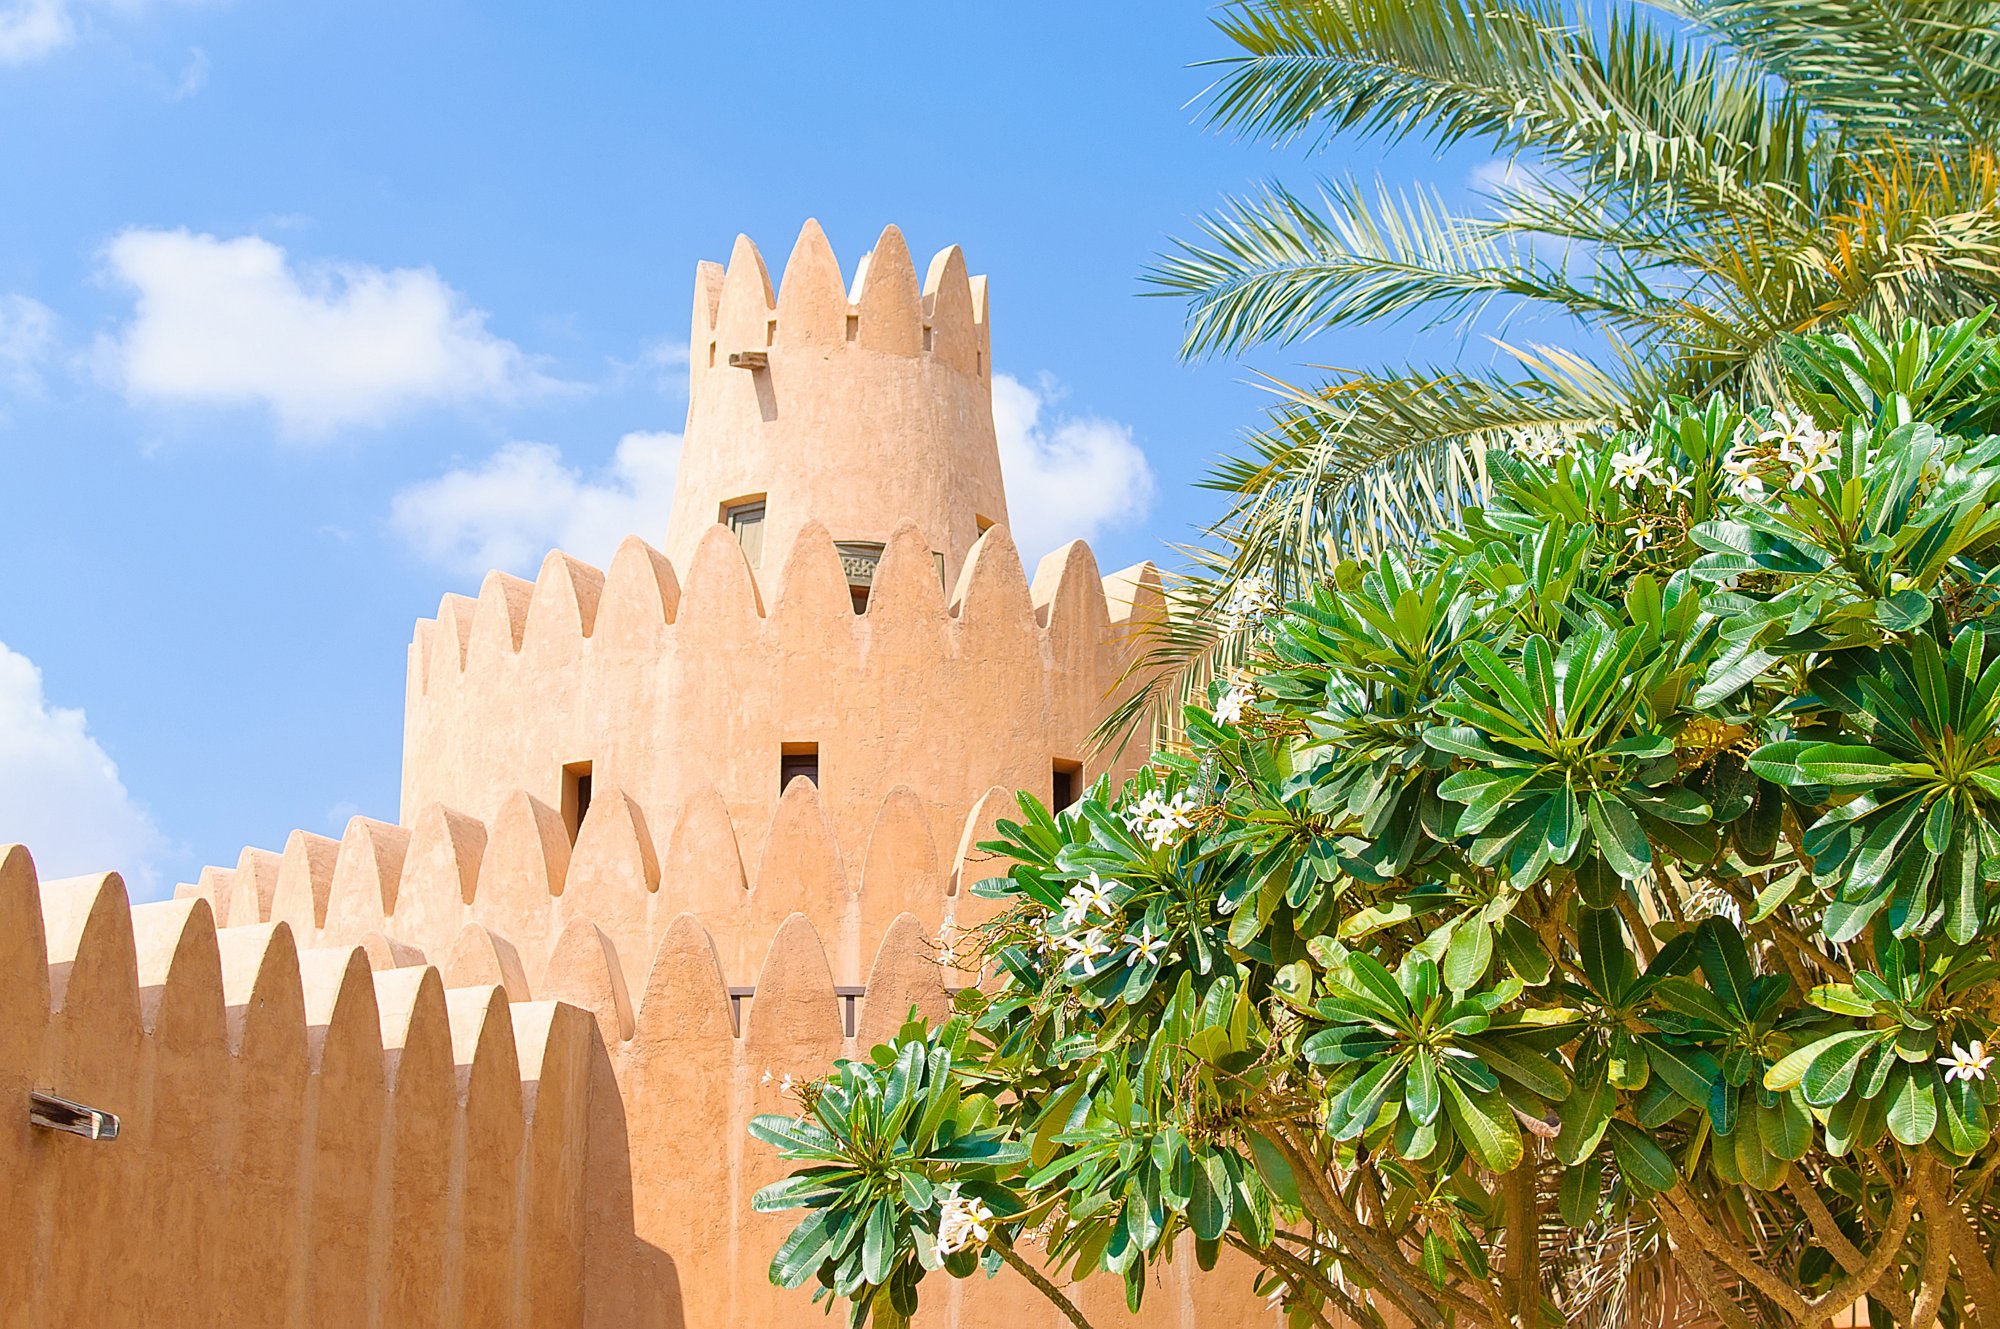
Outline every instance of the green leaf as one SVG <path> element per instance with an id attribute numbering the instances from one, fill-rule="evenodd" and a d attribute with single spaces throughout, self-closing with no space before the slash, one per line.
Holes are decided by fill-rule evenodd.
<path id="1" fill-rule="evenodd" d="M 1494 947 L 1491 928 L 1469 916 L 1460 920 L 1447 947 L 1441 967 L 1442 976 L 1453 993 L 1462 994 L 1470 990 L 1484 977 L 1491 962 Z"/>
<path id="2" fill-rule="evenodd" d="M 770 1265 L 769 1277 L 774 1284 L 787 1288 L 797 1288 L 815 1273 L 833 1243 L 833 1237 L 828 1230 L 833 1210 L 820 1210 L 813 1213 L 789 1234 L 781 1244 Z"/>
<path id="3" fill-rule="evenodd" d="M 1864 1057 L 1881 1044 L 1883 1035 L 1875 1030 L 1843 1031 L 1822 1040 L 1801 1051 L 1811 1054 L 1800 1082 L 1807 1102 L 1815 1107 L 1828 1107 L 1840 1101 L 1853 1085 L 1856 1072 Z M 1769 1088 L 1781 1087 L 1766 1081 Z M 1792 1061 L 1789 1056 L 1780 1066 Z"/>
<path id="4" fill-rule="evenodd" d="M 1227 1230 L 1234 1188 L 1221 1155 L 1211 1153 L 1198 1156 L 1192 1174 L 1192 1188 L 1187 1213 L 1190 1226 L 1199 1240 L 1216 1240 Z"/>
<path id="5" fill-rule="evenodd" d="M 1558 1191 L 1558 1210 L 1564 1221 L 1570 1228 L 1583 1229 L 1598 1212 L 1601 1194 L 1602 1170 L 1593 1160 L 1563 1169 Z"/>
<path id="6" fill-rule="evenodd" d="M 1275 1143 L 1257 1130 L 1248 1130 L 1245 1134 L 1257 1172 L 1270 1192 L 1281 1204 L 1294 1209 L 1301 1207 L 1302 1202 L 1296 1178 L 1289 1163 Z"/>
<path id="7" fill-rule="evenodd" d="M 1652 863 L 1651 846 L 1633 811 L 1620 799 L 1598 792 L 1592 794 L 1589 804 L 1589 821 L 1598 846 L 1605 860 L 1620 877 L 1628 881 L 1638 879 Z"/>
<path id="8" fill-rule="evenodd" d="M 810 1120 L 779 1114 L 764 1114 L 753 1118 L 748 1127 L 753 1137 L 786 1151 L 786 1157 L 807 1156 L 819 1157 L 836 1156 L 840 1145 L 832 1135 Z"/>
<path id="9" fill-rule="evenodd" d="M 1906 1146 L 1916 1146 L 1930 1139 L 1937 1125 L 1936 1072 L 1927 1065 L 1898 1067 L 1889 1092 L 1886 1121 L 1892 1137 Z"/>
<path id="10" fill-rule="evenodd" d="M 880 1284 L 886 1281 L 895 1252 L 894 1231 L 894 1207 L 890 1200 L 884 1199 L 877 1202 L 871 1210 L 865 1224 L 862 1257 L 862 1273 L 865 1280 L 872 1284 Z"/>
<path id="11" fill-rule="evenodd" d="M 1609 1135 L 1614 1157 L 1621 1172 L 1630 1182 L 1655 1192 L 1670 1190 L 1676 1182 L 1677 1174 L 1671 1159 L 1651 1138 L 1630 1123 L 1614 1120 L 1610 1124 Z"/>
<path id="12" fill-rule="evenodd" d="M 1504 1097 L 1496 1091 L 1474 1092 L 1467 1089 L 1454 1077 L 1446 1076 L 1443 1080 L 1446 1093 L 1445 1106 L 1446 1114 L 1459 1138 L 1476 1161 L 1490 1172 L 1503 1173 L 1511 1170 L 1521 1162 L 1523 1147 L 1519 1126 Z"/>

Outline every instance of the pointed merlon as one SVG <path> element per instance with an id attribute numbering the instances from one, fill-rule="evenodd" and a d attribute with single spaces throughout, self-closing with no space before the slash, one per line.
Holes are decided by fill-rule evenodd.
<path id="1" fill-rule="evenodd" d="M 810 349 L 823 353 L 844 343 L 850 307 L 835 254 L 818 222 L 810 219 L 803 226 L 785 267 L 777 298 L 777 345 L 782 348 Z"/>
<path id="2" fill-rule="evenodd" d="M 715 329 L 718 368 L 725 368 L 730 353 L 767 351 L 771 344 L 773 318 L 776 312 L 774 292 L 760 252 L 747 236 L 738 235 L 722 285 Z"/>
<path id="3" fill-rule="evenodd" d="M 632 1008 L 619 957 L 608 936 L 586 918 L 574 918 L 566 925 L 552 950 L 541 997 L 566 1002 L 589 1010 L 598 1021 L 606 1046 L 615 1049 L 633 1034 L 634 1024 Z"/>
<path id="4" fill-rule="evenodd" d="M 593 637 L 599 650 L 625 650 L 656 649 L 664 642 L 664 627 L 674 621 L 679 611 L 680 585 L 674 570 L 665 555 L 636 536 L 627 536 L 617 549 L 606 575 Z"/>
<path id="5" fill-rule="evenodd" d="M 859 343 L 864 349 L 900 356 L 915 356 L 923 349 L 921 296 L 908 247 L 899 229 L 892 225 L 885 228 L 858 278 L 861 286 L 854 300 L 859 318 Z"/>
<path id="6" fill-rule="evenodd" d="M 251 926 L 272 920 L 271 909 L 282 864 L 282 855 L 271 851 L 247 847 L 241 853 L 234 873 L 230 895 L 230 911 L 226 920 L 228 926 Z"/>
<path id="7" fill-rule="evenodd" d="M 971 285 L 962 251 L 955 245 L 934 256 L 926 277 L 923 298 L 924 313 L 930 330 L 929 348 L 937 361 L 969 375 L 976 372 L 979 347 L 979 331 L 975 325 Z"/>
<path id="8" fill-rule="evenodd" d="M 566 662 L 580 647 L 580 642 L 592 635 L 605 582 L 605 573 L 556 549 L 546 554 L 532 591 L 524 635 L 524 646 L 553 652 Z"/>

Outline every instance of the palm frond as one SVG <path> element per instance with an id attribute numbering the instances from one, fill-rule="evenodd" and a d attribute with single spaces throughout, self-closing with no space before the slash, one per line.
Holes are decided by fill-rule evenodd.
<path id="1" fill-rule="evenodd" d="M 1241 0 L 1218 17 L 1218 26 L 1244 54 L 1212 62 L 1226 70 L 1210 91 L 1211 119 L 1219 126 L 1274 139 L 1355 130 L 1392 142 L 1414 134 L 1442 146 L 1470 136 L 1490 140 L 1502 156 L 1525 152 L 1574 167 L 1583 175 L 1654 187 L 1668 196 L 1703 200 L 1752 183 L 1806 183 L 1822 160 L 1813 145 L 1809 110 L 1799 99 L 1711 45 L 1685 42 L 1621 9 L 1602 34 L 1557 0 Z"/>
<path id="2" fill-rule="evenodd" d="M 1815 112 L 1846 137 L 1845 152 L 1860 154 L 1892 151 L 1896 139 L 1975 145 L 1991 143 L 2000 129 L 2000 4 L 1990 0 L 1793 0 L 1779 5 L 1766 0 L 1681 0 L 1685 13 L 1724 38 L 1763 70 L 1806 94 Z"/>
<path id="3" fill-rule="evenodd" d="M 1203 243 L 1184 243 L 1147 276 L 1157 293 L 1189 297 L 1184 351 L 1191 357 L 1263 343 L 1285 344 L 1330 325 L 1414 316 L 1430 326 L 1479 312 L 1494 299 L 1508 298 L 1603 322 L 1626 335 L 1653 335 L 1663 330 L 1662 307 L 1632 268 L 1616 261 L 1595 264 L 1582 282 L 1507 228 L 1453 215 L 1433 191 L 1413 190 L 1400 196 L 1380 187 L 1371 201 L 1354 182 L 1325 183 L 1317 206 L 1278 186 L 1258 197 L 1238 198 L 1202 221 Z"/>

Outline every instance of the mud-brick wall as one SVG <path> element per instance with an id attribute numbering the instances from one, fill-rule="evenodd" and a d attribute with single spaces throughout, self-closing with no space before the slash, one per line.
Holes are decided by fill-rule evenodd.
<path id="1" fill-rule="evenodd" d="M 0 860 L 0 1329 L 236 1329 L 240 1326 L 376 1329 L 745 1329 L 820 1322 L 805 1293 L 772 1288 L 765 1271 L 793 1216 L 755 1214 L 749 1199 L 786 1167 L 745 1133 L 751 1115 L 797 1109 L 781 1088 L 887 1037 L 912 1008 L 938 1018 L 948 997 L 914 914 L 889 924 L 858 997 L 837 995 L 830 958 L 810 920 L 796 913 L 779 925 L 749 991 L 731 992 L 714 939 L 692 914 L 674 918 L 631 983 L 608 936 L 584 919 L 571 920 L 553 951 L 540 1000 L 511 1003 L 499 983 L 447 987 L 438 970 L 392 948 L 349 946 L 299 949 L 286 922 L 217 928 L 203 896 L 132 908 L 115 873 L 40 883 L 27 851 L 10 845 Z M 1115 1279 L 1076 1289 L 1096 1325 L 1195 1329 L 1274 1322 L 1239 1265 L 1201 1276 L 1187 1260 L 1158 1272 L 1142 1317 L 1127 1317 Z M 933 1283 L 918 1322 L 933 1329 L 1057 1329 L 1058 1313 L 1009 1271 L 996 1279 Z M 119 1115 L 118 1139 L 90 1141 L 28 1125 L 28 1092 L 36 1087 Z"/>
<path id="2" fill-rule="evenodd" d="M 496 987 L 447 990 L 428 966 L 373 972 L 359 948 L 298 953 L 284 924 L 216 930 L 208 902 L 195 899 L 132 907 L 116 874 L 39 882 L 26 850 L 0 848 L 0 1324 L 9 1329 L 233 1329 L 237 1326 L 563 1326 L 584 1324 L 583 1244 L 587 1079 L 597 1030 L 586 1012 L 552 1002 L 511 1005 Z M 41 1088 L 120 1116 L 117 1139 L 98 1142 L 29 1126 L 29 1089 Z"/>

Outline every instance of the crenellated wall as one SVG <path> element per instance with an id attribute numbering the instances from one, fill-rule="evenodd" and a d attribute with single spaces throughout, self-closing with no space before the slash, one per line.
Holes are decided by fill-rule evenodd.
<path id="1" fill-rule="evenodd" d="M 887 1037 L 912 1008 L 939 1018 L 948 996 L 913 915 L 891 918 L 871 958 L 863 997 L 842 998 L 816 928 L 799 913 L 780 921 L 754 975 L 754 996 L 732 995 L 712 938 L 692 914 L 671 919 L 631 986 L 607 937 L 583 916 L 565 923 L 544 976 L 545 999 L 510 1003 L 493 953 L 460 939 L 457 975 L 387 947 L 300 947 L 285 922 L 216 928 L 205 896 L 131 908 L 116 874 L 38 883 L 26 849 L 0 847 L 0 1100 L 20 1103 L 34 1086 L 120 1115 L 118 1139 L 95 1142 L 28 1127 L 24 1111 L 0 1114 L 0 1327 L 123 1326 L 192 1329 L 448 1326 L 484 1329 L 751 1329 L 816 1319 L 804 1293 L 770 1287 L 764 1272 L 790 1220 L 751 1211 L 750 1197 L 784 1168 L 744 1130 L 755 1113 L 795 1110 L 782 1081 L 809 1077 Z M 1126 1316 L 1116 1280 L 1075 1290 L 1097 1323 L 1178 1329 L 1263 1322 L 1240 1266 L 1200 1276 L 1189 1259 L 1159 1273 L 1143 1317 Z M 1026 1284 L 1006 1273 L 992 1282 L 935 1283 L 920 1325 L 1056 1327 L 1062 1321 Z"/>
<path id="2" fill-rule="evenodd" d="M 711 526 L 685 576 L 637 537 L 625 540 L 606 574 L 554 551 L 533 584 L 493 572 L 475 601 L 447 594 L 436 619 L 420 621 L 410 648 L 402 820 L 413 827 L 434 803 L 490 823 L 519 792 L 560 811 L 565 767 L 590 762 L 596 801 L 619 789 L 643 810 L 655 847 L 663 851 L 686 811 L 719 798 L 752 862 L 779 821 L 780 755 L 786 744 L 818 744 L 820 798 L 841 860 L 858 869 L 890 790 L 912 790 L 938 844 L 950 845 L 974 804 L 993 786 L 1033 789 L 1047 800 L 1055 761 L 1079 762 L 1086 780 L 1106 769 L 1088 739 L 1126 669 L 1137 624 L 1160 611 L 1160 577 L 1148 563 L 1102 578 L 1087 547 L 1076 541 L 1043 558 L 1031 586 L 1004 527 L 981 537 L 948 599 L 919 533 L 906 524 L 891 534 L 864 613 L 855 613 L 831 536 L 815 522 L 801 531 L 776 571 L 759 580 L 726 529 Z M 687 907 L 706 907 L 670 878 L 667 890 Z"/>
<path id="3" fill-rule="evenodd" d="M 238 927 L 281 921 L 305 946 L 361 947 L 378 967 L 431 962 L 451 980 L 500 984 L 516 1002 L 542 997 L 558 954 L 575 947 L 574 924 L 586 923 L 602 935 L 620 987 L 635 992 L 669 927 L 684 912 L 702 917 L 730 985 L 749 986 L 778 927 L 794 913 L 813 919 L 839 985 L 861 985 L 869 961 L 898 918 L 914 918 L 924 955 L 944 924 L 967 928 L 989 917 L 994 905 L 971 895 L 968 887 L 997 870 L 977 844 L 994 836 L 997 818 L 1019 815 L 1013 795 L 997 785 L 982 792 L 946 840 L 936 838 L 926 803 L 906 786 L 895 786 L 863 813 L 861 851 L 846 856 L 817 787 L 797 779 L 785 792 L 761 843 L 745 841 L 718 791 L 707 787 L 671 815 L 649 811 L 619 788 L 596 795 L 573 846 L 557 811 L 526 791 L 514 791 L 487 821 L 433 803 L 408 828 L 355 816 L 340 840 L 294 831 L 281 853 L 247 847 L 234 868 L 211 867 L 176 891 L 176 900 L 206 899 L 215 915 Z"/>
<path id="4" fill-rule="evenodd" d="M 14 1327 L 223 1326 L 582 1325 L 582 1250 L 615 1233 L 582 1224 L 591 1064 L 606 1060 L 587 1012 L 553 1002 L 510 1005 L 497 987 L 446 988 L 433 967 L 374 970 L 360 948 L 300 951 L 285 924 L 218 928 L 203 898 L 131 907 L 117 874 L 39 882 L 26 849 L 0 848 L 0 1185 L 0 1325 Z M 98 1142 L 28 1126 L 26 1095 L 32 1086 L 118 1114 L 120 1135 Z"/>
<path id="5" fill-rule="evenodd" d="M 911 522 L 952 581 L 984 526 L 1009 523 L 990 399 L 992 368 L 986 278 L 971 276 L 957 246 L 935 255 L 921 284 L 909 250 L 898 228 L 888 227 L 857 267 L 850 291 L 821 227 L 809 220 L 802 229 L 776 292 L 756 245 L 739 235 L 727 267 L 703 262 L 697 270 L 690 342 L 690 410 L 667 539 L 668 555 L 685 568 L 706 528 L 720 519 L 724 506 L 754 495 L 767 502 L 766 559 L 778 559 L 811 520 L 822 522 L 836 541 L 884 542 L 899 523 Z"/>
<path id="6" fill-rule="evenodd" d="M 603 571 L 553 551 L 533 583 L 495 571 L 474 598 L 448 594 L 409 645 L 400 821 L 353 818 L 338 839 L 303 831 L 203 871 L 170 902 L 130 909 L 117 876 L 38 884 L 25 850 L 0 848 L 0 1108 L 35 1086 L 120 1114 L 126 1132 L 108 1143 L 27 1130 L 24 1111 L 0 1117 L 0 1329 L 50 1326 L 731 1329 L 810 1321 L 808 1295 L 771 1288 L 765 1270 L 790 1220 L 752 1212 L 749 1198 L 784 1166 L 745 1132 L 753 1114 L 791 1109 L 780 1086 L 866 1052 L 915 1008 L 935 1018 L 965 975 L 938 966 L 933 937 L 991 916 L 969 887 L 1000 868 L 978 849 L 1025 788 L 1048 800 L 1059 762 L 1072 785 L 1129 773 L 1140 754 L 1093 754 L 1089 740 L 1164 598 L 1150 563 L 1104 577 L 1081 541 L 1043 558 L 1031 581 L 1010 538 L 993 424 L 986 287 L 947 249 L 920 285 L 901 234 L 887 229 L 848 287 L 818 226 L 807 223 L 776 292 L 753 245 L 697 273 L 688 426 L 664 552 L 628 537 Z M 1186 1329 L 1269 1322 L 1240 1267 L 1198 1277 L 1190 1260 L 1160 1274 L 1141 1324 Z M 1009 1273 L 994 1282 L 938 1283 L 921 1325 L 1056 1329 L 1058 1314 Z M 1115 1279 L 1077 1290 L 1098 1325 L 1130 1324 Z M 764 502 L 762 526 L 736 534 L 717 519 L 747 497 Z M 781 782 L 782 756 L 816 748 L 817 778 Z"/>

